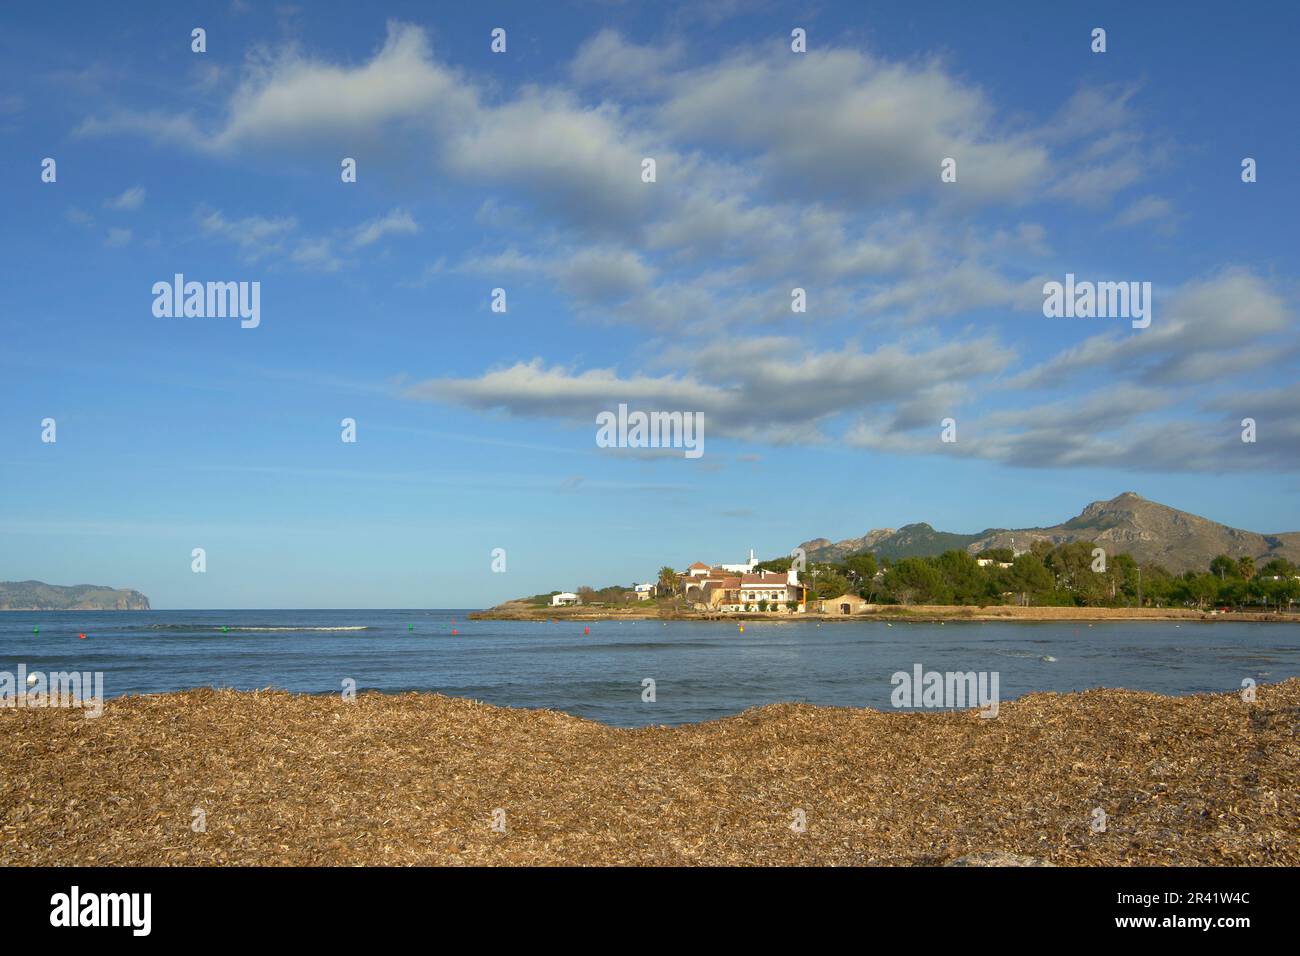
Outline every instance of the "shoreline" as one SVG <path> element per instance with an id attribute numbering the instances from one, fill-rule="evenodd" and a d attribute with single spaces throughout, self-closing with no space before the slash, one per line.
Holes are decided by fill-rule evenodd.
<path id="1" fill-rule="evenodd" d="M 1254 703 L 1234 693 L 1172 697 L 1124 690 L 1036 693 L 1003 703 L 996 719 L 981 719 L 976 711 L 900 712 L 787 703 L 769 705 L 706 723 L 619 729 L 557 712 L 500 707 L 431 693 L 361 694 L 354 700 L 277 692 L 196 691 L 112 699 L 97 720 L 69 710 L 0 710 L 0 759 L 9 785 L 0 789 L 0 865 L 943 865 L 974 854 L 1008 853 L 1055 865 L 1300 865 L 1300 678 L 1258 686 Z"/>
<path id="2" fill-rule="evenodd" d="M 1286 623 L 1300 623 L 1300 614 L 1282 614 L 1275 612 L 1236 612 L 1219 613 L 1180 608 L 1030 607 L 1007 605 L 967 606 L 931 605 L 869 605 L 865 611 L 848 615 L 825 612 L 789 613 L 737 612 L 729 613 L 674 610 L 657 607 L 600 608 L 536 606 L 523 601 L 509 601 L 491 608 L 470 612 L 467 617 L 474 620 L 591 621 L 644 620 L 681 621 L 759 621 L 772 623 L 885 621 L 926 623 L 971 621 L 1075 622 L 1126 621 L 1224 621 Z"/>

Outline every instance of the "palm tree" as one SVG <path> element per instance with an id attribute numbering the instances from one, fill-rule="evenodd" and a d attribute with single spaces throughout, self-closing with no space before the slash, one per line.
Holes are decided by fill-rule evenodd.
<path id="1" fill-rule="evenodd" d="M 661 592 L 665 592 L 670 596 L 675 596 L 678 583 L 678 576 L 674 569 L 668 566 L 664 566 L 659 570 L 658 587 Z"/>

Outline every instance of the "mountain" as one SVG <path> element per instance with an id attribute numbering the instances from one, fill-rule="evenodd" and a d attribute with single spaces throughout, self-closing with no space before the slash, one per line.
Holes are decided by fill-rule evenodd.
<path id="1" fill-rule="evenodd" d="M 1109 500 L 1090 503 L 1078 516 L 1052 527 L 1012 529 L 988 529 L 977 534 L 965 535 L 935 531 L 929 524 L 910 524 L 896 530 L 880 529 L 862 537 L 833 542 L 823 537 L 800 544 L 811 561 L 838 561 L 849 555 L 869 551 L 879 557 L 933 556 L 958 547 L 975 554 L 991 548 L 1007 547 L 1019 551 L 1028 550 L 1035 540 L 1046 540 L 1054 545 L 1078 540 L 1093 541 L 1113 554 L 1128 553 L 1141 563 L 1154 562 L 1175 573 L 1207 569 L 1210 561 L 1220 553 L 1234 557 L 1251 556 L 1259 564 L 1277 556 L 1300 563 L 1300 532 L 1264 534 L 1240 530 L 1148 500 L 1130 491 Z"/>
<path id="2" fill-rule="evenodd" d="M 139 591 L 91 585 L 64 586 L 52 585 L 37 581 L 0 582 L 0 610 L 150 610 L 149 599 Z"/>

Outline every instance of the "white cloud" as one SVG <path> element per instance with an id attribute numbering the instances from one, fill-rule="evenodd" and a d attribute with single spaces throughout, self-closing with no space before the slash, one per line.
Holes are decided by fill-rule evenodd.
<path id="1" fill-rule="evenodd" d="M 859 201 L 875 201 L 929 189 L 938 197 L 940 161 L 946 157 L 957 158 L 960 185 L 949 192 L 970 199 L 1017 201 L 1027 198 L 1048 168 L 1048 152 L 1024 133 L 1000 130 L 991 104 L 982 92 L 953 78 L 936 62 L 920 65 L 892 63 L 855 51 L 829 49 L 792 57 L 787 50 L 731 57 L 716 65 L 684 72 L 674 79 L 674 94 L 661 111 L 666 126 L 698 141 L 751 151 L 778 188 L 788 195 L 850 198 Z"/>
<path id="2" fill-rule="evenodd" d="M 409 398 L 448 402 L 482 410 L 499 410 L 516 417 L 556 418 L 579 424 L 595 421 L 595 415 L 622 402 L 649 410 L 702 411 L 711 433 L 781 443 L 814 443 L 826 440 L 823 424 L 842 413 L 865 408 L 889 408 L 903 403 L 931 401 L 937 389 L 951 400 L 966 381 L 1000 372 L 1014 355 L 988 339 L 954 342 L 928 350 L 910 350 L 891 344 L 866 354 L 851 347 L 825 352 L 805 351 L 796 339 L 769 337 L 736 342 L 720 341 L 692 352 L 687 374 L 620 376 L 613 368 L 574 372 L 536 359 L 468 378 L 429 379 L 407 388 Z"/>
<path id="3" fill-rule="evenodd" d="M 288 236 L 296 230 L 298 225 L 295 217 L 269 218 L 255 215 L 232 221 L 219 211 L 211 210 L 199 212 L 199 227 L 206 234 L 235 243 L 251 261 L 281 253 Z"/>
<path id="4" fill-rule="evenodd" d="M 1112 221 L 1112 225 L 1125 227 L 1146 224 L 1154 225 L 1162 234 L 1169 235 L 1176 231 L 1176 214 L 1172 203 L 1165 198 L 1153 195 L 1147 195 L 1135 200 L 1125 207 Z"/>
<path id="5" fill-rule="evenodd" d="M 1272 284 L 1248 271 L 1233 268 L 1207 279 L 1190 281 L 1164 297 L 1156 293 L 1151 327 L 1139 330 L 1130 329 L 1093 335 L 1011 380 L 1011 387 L 1059 387 L 1066 379 L 1084 373 L 1109 373 L 1173 386 L 1214 381 L 1274 362 L 1277 358 L 1267 340 L 1289 330 L 1293 321 L 1289 306 Z M 1040 320 L 1046 322 L 1094 323 L 1114 320 Z"/>
<path id="6" fill-rule="evenodd" d="M 126 190 L 120 195 L 105 202 L 105 208 L 120 211 L 134 211 L 142 206 L 146 192 L 142 186 L 134 186 Z"/>
<path id="7" fill-rule="evenodd" d="M 419 228 L 409 211 L 402 209 L 395 209 L 386 215 L 364 224 L 357 229 L 351 241 L 352 248 L 359 248 L 371 245 L 388 235 L 410 235 L 418 233 Z"/>
<path id="8" fill-rule="evenodd" d="M 684 53 L 684 44 L 679 40 L 659 45 L 640 45 L 628 42 L 616 30 L 604 29 L 583 43 L 570 67 L 570 73 L 574 81 L 581 86 L 591 86 L 603 91 L 613 88 L 623 92 L 649 91 L 660 87 L 668 78 L 668 73 L 681 59 Z"/>

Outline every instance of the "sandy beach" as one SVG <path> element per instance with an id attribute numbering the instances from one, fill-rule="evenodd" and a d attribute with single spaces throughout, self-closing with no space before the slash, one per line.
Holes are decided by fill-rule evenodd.
<path id="1" fill-rule="evenodd" d="M 781 703 L 703 724 L 619 730 L 556 712 L 504 708 L 431 694 L 320 696 L 205 690 L 110 700 L 97 720 L 73 710 L 0 710 L 0 863 L 5 865 L 404 864 L 839 864 L 940 865 L 974 853 L 1007 852 L 1058 865 L 1300 865 L 1300 678 L 1261 687 L 1253 704 L 1234 694 L 1175 697 L 1115 690 L 1033 695 L 1005 704 L 991 721 L 971 712 L 902 713 Z"/>

